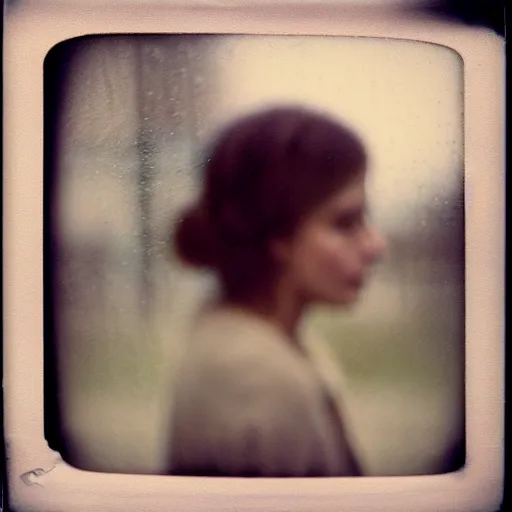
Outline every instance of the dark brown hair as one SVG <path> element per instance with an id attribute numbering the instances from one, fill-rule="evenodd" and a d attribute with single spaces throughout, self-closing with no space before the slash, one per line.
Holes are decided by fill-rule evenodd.
<path id="1" fill-rule="evenodd" d="M 353 178 L 363 172 L 366 166 L 366 152 L 360 139 L 347 128 L 322 114 L 300 107 L 280 107 L 246 116 L 229 125 L 215 141 L 207 156 L 204 166 L 204 186 L 198 202 L 184 214 L 175 231 L 174 248 L 180 258 L 191 266 L 212 268 L 218 272 L 227 293 L 234 296 L 252 289 L 256 284 L 269 277 L 275 265 L 269 253 L 270 240 L 291 236 L 303 220 L 314 209 Z"/>

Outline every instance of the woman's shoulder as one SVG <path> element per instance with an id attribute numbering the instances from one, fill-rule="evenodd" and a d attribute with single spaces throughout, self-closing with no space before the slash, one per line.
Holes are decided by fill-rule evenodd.
<path id="1" fill-rule="evenodd" d="M 234 310 L 223 309 L 209 312 L 203 315 L 194 329 L 182 367 L 184 371 L 193 373 L 193 379 L 200 381 L 206 386 L 209 381 L 228 386 L 244 383 L 249 387 L 260 388 L 279 387 L 283 389 L 290 388 L 296 391 L 298 387 L 306 388 L 311 386 L 311 379 L 308 373 L 308 367 L 299 351 L 276 329 L 264 322 L 247 314 Z"/>
<path id="2" fill-rule="evenodd" d="M 338 431 L 334 424 L 335 417 L 327 406 L 325 388 L 309 355 L 294 347 L 284 335 L 264 322 L 233 312 L 224 312 L 201 318 L 190 341 L 190 346 L 177 383 L 173 417 L 173 443 L 177 448 L 173 458 L 178 467 L 222 467 L 232 474 L 242 474 L 248 464 L 259 462 L 258 471 L 266 475 L 286 474 L 299 476 L 311 471 L 324 475 L 336 475 L 345 472 L 346 461 L 340 450 Z M 248 446 L 253 448 L 252 458 L 247 457 Z"/>

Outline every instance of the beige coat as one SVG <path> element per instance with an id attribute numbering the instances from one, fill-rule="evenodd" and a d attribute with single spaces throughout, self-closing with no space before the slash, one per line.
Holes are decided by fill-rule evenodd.
<path id="1" fill-rule="evenodd" d="M 342 420 L 341 391 L 343 387 L 333 360 L 319 343 L 303 343 L 304 352 L 296 348 L 272 325 L 247 313 L 231 310 L 218 311 L 206 313 L 195 329 L 179 369 L 175 383 L 174 408 L 172 419 L 170 473 L 185 475 L 264 476 L 348 476 L 361 474 L 359 463 L 353 453 L 346 426 Z"/>

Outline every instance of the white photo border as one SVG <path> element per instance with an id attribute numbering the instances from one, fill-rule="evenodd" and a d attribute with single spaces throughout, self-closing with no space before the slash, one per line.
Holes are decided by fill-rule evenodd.
<path id="1" fill-rule="evenodd" d="M 44 512 L 82 509 L 108 511 L 144 510 L 150 512 L 171 509 L 185 512 L 214 511 L 354 511 L 385 510 L 422 511 L 484 511 L 499 507 L 503 493 L 504 351 L 504 40 L 487 30 L 384 11 L 320 5 L 293 6 L 241 1 L 229 7 L 198 2 L 193 8 L 179 4 L 132 6 L 76 6 L 23 4 L 6 13 L 4 45 L 4 206 L 4 380 L 5 440 L 7 449 L 9 494 L 14 510 Z M 66 464 L 44 439 L 43 404 L 43 60 L 50 49 L 58 43 L 81 35 L 125 34 L 151 33 L 300 34 L 377 37 L 427 42 L 451 48 L 460 54 L 464 62 L 464 104 L 466 291 L 466 467 L 455 473 L 427 476 L 326 479 L 239 479 L 106 474 L 80 470 Z"/>

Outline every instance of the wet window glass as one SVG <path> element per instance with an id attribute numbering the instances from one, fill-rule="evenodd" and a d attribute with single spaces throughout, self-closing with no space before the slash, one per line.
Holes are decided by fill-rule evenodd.
<path id="1" fill-rule="evenodd" d="M 201 162 L 205 146 L 221 124 L 244 112 L 271 104 L 294 102 L 322 108 L 345 121 L 361 135 L 370 153 L 368 192 L 369 219 L 388 239 L 387 255 L 375 268 L 359 302 L 352 309 L 318 308 L 308 319 L 308 326 L 326 338 L 342 365 L 352 394 L 348 406 L 367 465 L 375 475 L 427 474 L 448 471 L 464 440 L 464 311 L 463 74 L 461 59 L 449 49 L 424 43 L 362 38 L 277 36 L 130 36 L 83 37 L 59 45 L 47 56 L 45 68 L 45 133 L 49 143 L 45 166 L 46 203 L 45 250 L 46 307 L 48 323 L 47 353 L 53 362 L 53 399 L 60 413 L 53 431 L 71 464 L 94 471 L 162 473 L 168 448 L 172 377 L 191 319 L 204 298 L 215 292 L 216 281 L 212 274 L 185 269 L 172 250 L 171 235 L 182 208 L 195 198 L 201 185 Z"/>

